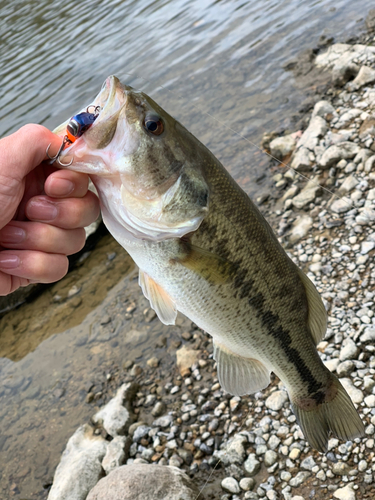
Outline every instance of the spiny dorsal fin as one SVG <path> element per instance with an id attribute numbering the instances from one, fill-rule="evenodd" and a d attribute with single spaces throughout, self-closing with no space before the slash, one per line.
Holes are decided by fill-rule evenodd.
<path id="1" fill-rule="evenodd" d="M 269 385 L 270 381 L 270 372 L 261 362 L 256 359 L 250 358 L 245 358 L 232 352 L 223 346 L 214 342 L 214 354 L 213 356 L 217 363 L 217 370 L 219 382 L 224 390 L 231 394 L 238 396 L 242 396 L 246 394 L 254 393 L 263 389 Z"/>
<path id="2" fill-rule="evenodd" d="M 168 294 L 151 278 L 143 271 L 139 269 L 139 283 L 145 296 L 150 302 L 152 309 L 154 309 L 161 322 L 166 325 L 174 325 L 176 320 L 177 312 L 176 306 Z"/>
<path id="3" fill-rule="evenodd" d="M 314 341 L 316 345 L 322 340 L 326 332 L 327 326 L 327 314 L 322 300 L 314 285 L 306 275 L 301 270 L 296 267 L 305 289 L 308 301 L 308 324 Z"/>

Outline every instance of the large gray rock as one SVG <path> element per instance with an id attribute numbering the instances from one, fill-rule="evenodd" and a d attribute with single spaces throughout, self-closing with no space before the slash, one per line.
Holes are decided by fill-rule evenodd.
<path id="1" fill-rule="evenodd" d="M 113 470 L 118 467 L 124 464 L 128 456 L 129 449 L 132 441 L 130 437 L 120 436 L 116 436 L 112 441 L 108 443 L 106 454 L 102 462 L 102 466 L 105 471 L 107 475 Z"/>
<path id="2" fill-rule="evenodd" d="M 199 496 L 199 491 L 192 480 L 191 481 L 187 475 L 177 468 L 168 466 L 141 464 L 133 464 L 120 467 L 111 472 L 108 476 L 104 478 L 92 489 L 87 497 L 87 500 L 194 500 Z M 203 500 L 202 494 L 198 497 Z"/>
<path id="3" fill-rule="evenodd" d="M 48 500 L 85 500 L 88 493 L 95 485 L 103 475 L 103 471 L 101 463 L 107 449 L 107 442 L 100 436 L 93 435 L 93 430 L 89 425 L 85 424 L 77 429 L 77 430 L 69 440 L 55 473 L 52 487 L 48 496 Z"/>
<path id="4" fill-rule="evenodd" d="M 314 201 L 321 189 L 318 178 L 311 178 L 301 192 L 296 196 L 292 200 L 293 205 L 298 209 L 302 209 L 310 203 Z"/>
<path id="5" fill-rule="evenodd" d="M 291 153 L 292 153 L 296 146 L 296 134 L 290 134 L 282 137 L 278 137 L 271 141 L 269 146 L 271 155 L 280 160 L 282 160 Z"/>
<path id="6" fill-rule="evenodd" d="M 325 120 L 320 116 L 314 116 L 310 121 L 308 128 L 305 131 L 300 139 L 297 144 L 297 148 L 304 147 L 312 151 L 318 144 L 319 138 L 324 136 L 327 130 L 327 124 Z"/>
<path id="7" fill-rule="evenodd" d="M 291 167 L 295 170 L 300 172 L 305 171 L 309 171 L 315 158 L 314 154 L 306 147 L 299 147 L 293 154 L 291 162 Z"/>
<path id="8" fill-rule="evenodd" d="M 246 455 L 245 447 L 248 441 L 247 437 L 243 434 L 239 433 L 230 440 L 228 442 L 224 448 L 220 450 L 216 450 L 214 453 L 214 457 L 219 458 L 225 467 L 232 464 L 242 465 L 245 459 Z"/>
<path id="9" fill-rule="evenodd" d="M 348 89 L 351 91 L 355 91 L 362 87 L 362 86 L 366 85 L 375 81 L 375 70 L 367 66 L 362 66 L 354 80 L 348 84 Z"/>
<path id="10" fill-rule="evenodd" d="M 322 101 L 317 102 L 314 107 L 311 118 L 315 118 L 313 117 L 318 116 L 324 118 L 328 115 L 332 114 L 332 116 L 335 112 L 335 109 L 329 101 L 322 100 Z"/>
<path id="11" fill-rule="evenodd" d="M 332 145 L 325 151 L 320 160 L 319 165 L 322 169 L 327 169 L 336 164 L 339 160 L 344 159 L 351 159 L 355 157 L 359 152 L 361 148 L 358 144 L 352 142 L 346 141 L 347 142 L 342 142 L 336 145 Z"/>
<path id="12" fill-rule="evenodd" d="M 118 390 L 116 396 L 109 401 L 105 406 L 96 413 L 92 420 L 97 424 L 102 424 L 107 433 L 111 436 L 114 437 L 118 435 L 123 435 L 132 422 L 130 410 L 130 405 L 131 401 L 134 397 L 137 390 L 137 385 L 132 383 L 128 383 L 122 385 Z"/>

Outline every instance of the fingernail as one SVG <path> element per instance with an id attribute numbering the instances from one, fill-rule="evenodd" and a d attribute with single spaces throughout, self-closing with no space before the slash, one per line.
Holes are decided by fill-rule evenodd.
<path id="1" fill-rule="evenodd" d="M 29 219 L 33 219 L 47 221 L 51 221 L 55 219 L 58 214 L 58 210 L 55 204 L 49 202 L 47 201 L 35 200 L 28 203 L 26 210 L 26 214 Z"/>
<path id="2" fill-rule="evenodd" d="M 0 269 L 5 269 L 3 270 L 17 268 L 20 264 L 20 259 L 18 256 L 14 255 L 6 254 L 2 254 L 4 255 L 0 255 Z"/>
<path id="3" fill-rule="evenodd" d="M 69 181 L 70 180 L 55 178 L 57 179 L 53 179 L 52 186 L 50 186 L 50 190 L 53 194 L 50 195 L 54 196 L 66 196 L 70 194 L 74 191 L 75 186 L 73 182 Z"/>
<path id="4" fill-rule="evenodd" d="M 12 244 L 19 243 L 25 240 L 26 236 L 26 233 L 22 228 L 13 226 L 5 226 L 0 232 L 0 240 L 3 244 L 10 243 Z"/>

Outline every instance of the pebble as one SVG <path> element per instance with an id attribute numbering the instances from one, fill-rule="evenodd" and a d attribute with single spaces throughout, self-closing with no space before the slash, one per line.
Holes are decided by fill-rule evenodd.
<path id="1" fill-rule="evenodd" d="M 275 391 L 266 399 L 265 403 L 266 407 L 274 411 L 279 411 L 288 400 L 288 396 L 286 392 L 287 391 Z"/>
<path id="2" fill-rule="evenodd" d="M 247 473 L 251 476 L 252 476 L 256 475 L 259 471 L 261 467 L 261 464 L 258 459 L 257 459 L 255 454 L 251 453 L 248 457 L 246 461 L 244 463 L 244 467 Z"/>
<path id="3" fill-rule="evenodd" d="M 227 477 L 222 480 L 221 485 L 223 489 L 229 493 L 234 494 L 240 493 L 241 490 L 237 480 L 232 477 Z"/>
<path id="4" fill-rule="evenodd" d="M 348 485 L 346 486 L 338 489 L 333 493 L 333 497 L 339 500 L 356 500 L 356 496 L 354 491 L 351 486 L 352 485 Z"/>

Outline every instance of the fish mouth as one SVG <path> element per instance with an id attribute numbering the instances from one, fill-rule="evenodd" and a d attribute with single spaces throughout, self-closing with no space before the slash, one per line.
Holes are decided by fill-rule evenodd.
<path id="1" fill-rule="evenodd" d="M 116 76 L 112 75 L 105 80 L 99 93 L 94 100 L 87 106 L 80 110 L 77 114 L 84 112 L 94 113 L 97 112 L 98 116 L 92 126 L 93 129 L 116 113 L 122 108 L 126 100 L 126 91 L 132 88 L 122 84 Z M 63 139 L 66 135 L 67 126 L 71 118 L 69 118 L 52 131 Z M 70 151 L 73 145 L 79 142 L 81 138 L 78 138 L 75 142 L 64 149 L 61 156 L 66 156 Z"/>

